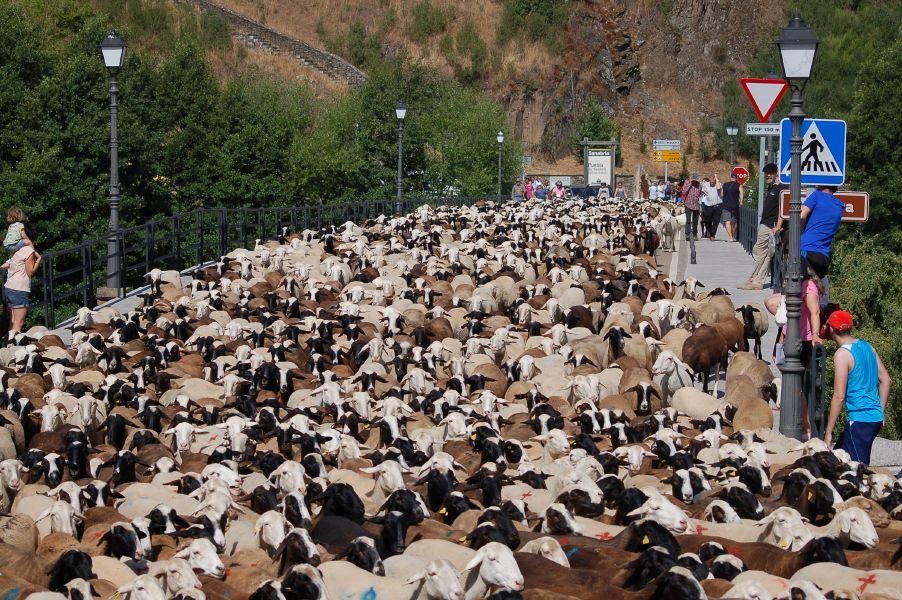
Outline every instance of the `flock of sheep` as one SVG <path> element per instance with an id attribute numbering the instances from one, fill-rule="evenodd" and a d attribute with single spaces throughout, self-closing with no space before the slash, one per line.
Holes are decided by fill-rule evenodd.
<path id="1" fill-rule="evenodd" d="M 189 286 L 174 272 L 153 270 L 142 306 L 124 315 L 111 308 L 78 311 L 71 343 L 35 327 L 0 351 L 0 587 L 1 598 L 299 600 L 518 599 L 901 598 L 902 485 L 890 474 L 861 465 L 816 439 L 802 444 L 774 432 L 772 404 L 779 396 L 779 380 L 760 356 L 760 340 L 769 325 L 762 306 L 734 306 L 724 289 L 706 290 L 698 280 L 674 282 L 656 265 L 655 252 L 680 223 L 672 207 L 626 202 L 563 201 L 447 208 L 423 206 L 413 214 L 290 234 L 238 251 L 194 273 Z"/>

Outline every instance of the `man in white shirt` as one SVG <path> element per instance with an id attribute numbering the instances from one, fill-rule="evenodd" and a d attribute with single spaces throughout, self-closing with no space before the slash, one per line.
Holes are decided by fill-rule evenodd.
<path id="1" fill-rule="evenodd" d="M 720 222 L 722 210 L 722 200 L 720 196 L 721 185 L 716 174 L 710 180 L 706 177 L 701 186 L 701 196 L 700 201 L 702 209 L 703 237 L 707 237 L 710 241 L 714 241 Z"/>
<path id="2" fill-rule="evenodd" d="M 649 187 L 649 200 L 653 202 L 657 201 L 658 197 L 658 188 L 656 183 L 652 183 Z"/>

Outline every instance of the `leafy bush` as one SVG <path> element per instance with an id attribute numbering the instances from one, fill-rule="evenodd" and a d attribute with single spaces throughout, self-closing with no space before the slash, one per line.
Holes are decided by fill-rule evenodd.
<path id="1" fill-rule="evenodd" d="M 468 61 L 468 66 L 458 65 L 456 69 L 456 76 L 462 83 L 471 83 L 477 81 L 485 72 L 487 65 L 488 51 L 486 43 L 479 36 L 474 23 L 469 19 L 464 22 L 455 39 L 456 50 L 459 55 Z"/>
<path id="2" fill-rule="evenodd" d="M 566 26 L 569 16 L 569 0 L 505 0 L 501 20 L 498 25 L 497 38 L 501 45 L 518 38 L 539 39 L 544 41 L 550 52 L 554 54 L 561 54 L 565 48 L 562 29 Z"/>
<path id="3" fill-rule="evenodd" d="M 201 38 L 204 45 L 209 48 L 220 51 L 231 49 L 232 45 L 231 28 L 227 20 L 221 15 L 203 12 L 200 17 L 200 28 Z"/>
<path id="4" fill-rule="evenodd" d="M 431 37 L 445 31 L 450 23 L 454 18 L 454 11 L 450 6 L 446 8 L 434 6 L 430 0 L 422 0 L 414 5 L 411 11 L 411 19 L 407 28 L 408 37 L 421 44 Z"/>
<path id="5" fill-rule="evenodd" d="M 857 237 L 841 241 L 835 246 L 830 278 L 831 284 L 831 300 L 852 313 L 856 322 L 855 335 L 868 341 L 872 344 L 887 368 L 893 381 L 887 407 L 887 418 L 885 428 L 881 435 L 897 439 L 902 438 L 902 346 L 899 342 L 902 337 L 902 306 L 899 301 L 902 296 L 902 283 L 898 275 L 902 270 L 902 258 L 896 252 L 889 250 L 876 240 Z M 832 395 L 833 372 L 831 359 L 828 374 L 828 389 L 825 393 L 825 399 L 828 403 Z M 832 343 L 828 345 L 828 355 L 832 357 L 835 347 Z M 844 225 L 846 229 L 857 225 Z"/>

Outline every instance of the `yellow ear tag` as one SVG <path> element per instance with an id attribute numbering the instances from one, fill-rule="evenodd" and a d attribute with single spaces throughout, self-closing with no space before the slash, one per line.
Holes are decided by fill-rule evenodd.
<path id="1" fill-rule="evenodd" d="M 812 501 L 814 497 L 814 493 L 810 491 L 809 491 L 807 496 L 807 500 L 810 501 Z"/>
<path id="2" fill-rule="evenodd" d="M 467 536 L 464 536 L 459 539 L 459 540 L 461 543 L 465 543 L 467 540 Z"/>
<path id="3" fill-rule="evenodd" d="M 444 507 L 442 507 L 438 512 L 440 513 L 438 514 L 443 514 L 443 515 L 447 514 L 447 509 Z"/>
<path id="4" fill-rule="evenodd" d="M 783 549 L 788 549 L 790 545 L 790 544 L 789 540 L 785 539 L 781 539 L 778 543 L 778 546 Z"/>
<path id="5" fill-rule="evenodd" d="M 642 544 L 648 544 L 650 543 L 650 539 L 648 536 L 644 536 L 642 540 Z"/>
<path id="6" fill-rule="evenodd" d="M 471 434 L 470 439 L 474 440 L 478 437 L 477 436 L 476 434 Z"/>

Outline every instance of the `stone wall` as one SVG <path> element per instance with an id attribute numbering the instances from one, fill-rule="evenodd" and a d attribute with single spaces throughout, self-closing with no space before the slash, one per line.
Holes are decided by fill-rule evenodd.
<path id="1" fill-rule="evenodd" d="M 230 25 L 234 34 L 245 44 L 274 52 L 289 54 L 302 63 L 334 79 L 341 80 L 354 87 L 362 86 L 369 79 L 365 73 L 350 63 L 335 55 L 280 33 L 260 23 L 214 3 L 209 0 L 173 0 L 178 3 L 193 6 L 204 12 L 219 15 L 226 19 Z"/>

